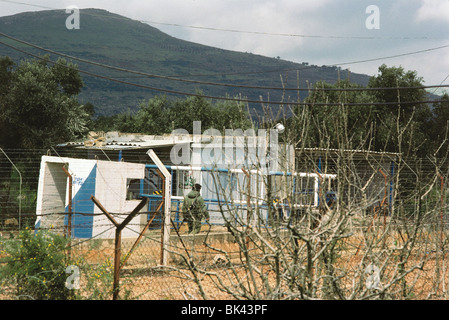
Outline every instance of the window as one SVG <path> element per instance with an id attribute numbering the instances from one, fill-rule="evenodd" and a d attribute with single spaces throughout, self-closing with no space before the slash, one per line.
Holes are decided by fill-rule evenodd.
<path id="1" fill-rule="evenodd" d="M 127 185 L 126 196 L 126 200 L 133 200 L 140 199 L 141 189 L 141 184 L 142 180 L 140 179 L 127 179 Z"/>

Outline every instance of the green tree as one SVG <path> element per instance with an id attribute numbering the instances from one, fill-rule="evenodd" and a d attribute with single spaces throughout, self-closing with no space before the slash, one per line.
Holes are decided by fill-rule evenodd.
<path id="1" fill-rule="evenodd" d="M 171 118 L 173 122 L 175 129 L 184 129 L 191 133 L 193 132 L 193 121 L 201 121 L 201 126 L 202 130 L 214 127 L 214 116 L 213 109 L 211 101 L 199 96 L 192 96 L 184 99 L 179 99 L 175 101 L 173 106 L 171 109 Z"/>
<path id="2" fill-rule="evenodd" d="M 8 57 L 1 57 L 0 62 L 0 148 L 5 149 L 27 149 L 28 153 L 17 156 L 10 155 L 13 162 L 22 167 L 36 166 L 37 161 L 29 161 L 42 154 L 33 154 L 34 149 L 47 149 L 58 143 L 69 141 L 83 137 L 87 133 L 90 116 L 81 104 L 77 101 L 76 96 L 81 90 L 83 83 L 75 65 L 61 58 L 50 67 L 44 59 L 24 60 L 17 65 Z M 4 185 L 0 186 L 0 214 L 16 214 L 18 210 L 13 206 L 17 199 L 10 198 L 9 192 L 11 179 L 11 165 L 9 161 L 3 161 L 0 173 L 0 182 Z M 34 191 L 37 181 L 25 181 Z"/>
<path id="3" fill-rule="evenodd" d="M 449 93 L 444 93 L 439 100 L 433 103 L 432 110 L 432 118 L 430 122 L 429 128 L 431 140 L 433 142 L 435 151 L 442 144 L 442 148 L 439 150 L 438 155 L 445 156 L 449 150 L 448 149 L 448 144 L 446 140 L 449 138 L 449 102 L 447 102 L 449 99 Z"/>
<path id="4" fill-rule="evenodd" d="M 252 124 L 248 113 L 245 109 L 243 104 L 239 102 L 228 100 L 220 101 L 213 104 L 212 101 L 199 96 L 192 96 L 184 98 L 169 99 L 166 95 L 153 97 L 147 101 L 140 102 L 136 113 L 127 112 L 109 117 L 99 117 L 95 122 L 94 129 L 105 131 L 115 130 L 123 132 L 136 132 L 148 134 L 163 134 L 170 133 L 175 129 L 184 129 L 193 134 L 193 121 L 201 121 L 201 128 L 203 131 L 209 128 L 213 128 L 221 131 L 223 128 L 244 129 L 250 128 Z"/>
<path id="5" fill-rule="evenodd" d="M 423 86 L 423 79 L 417 75 L 417 71 L 406 71 L 401 67 L 388 67 L 384 64 L 378 68 L 379 74 L 371 78 L 367 88 L 380 88 L 371 92 L 375 102 L 384 103 L 375 107 L 376 118 L 375 123 L 376 131 L 376 149 L 390 151 L 400 151 L 406 154 L 416 153 L 418 155 L 423 155 L 428 152 L 429 140 L 427 127 L 431 118 L 432 113 L 428 104 L 421 102 L 426 100 L 427 94 Z M 398 145 L 399 137 L 404 143 L 401 147 Z M 393 128 L 398 122 L 401 128 Z"/>
<path id="6" fill-rule="evenodd" d="M 377 140 L 377 148 L 389 151 L 401 151 L 405 154 L 412 154 L 423 155 L 428 152 L 429 140 L 427 127 L 431 116 L 431 111 L 429 105 L 421 102 L 426 100 L 427 94 L 423 86 L 423 79 L 417 75 L 417 71 L 406 71 L 401 67 L 388 67 L 384 64 L 379 67 L 379 74 L 371 78 L 368 85 L 369 88 L 382 88 L 371 92 L 376 102 L 386 103 L 384 105 L 376 106 L 377 120 L 380 139 Z M 398 122 L 403 133 L 399 133 L 397 128 L 392 128 Z M 398 142 L 399 135 L 401 135 L 401 139 L 405 143 L 399 148 Z M 387 140 L 386 137 L 393 138 Z"/>
<path id="7" fill-rule="evenodd" d="M 213 125 L 215 129 L 220 130 L 224 128 L 229 129 L 240 129 L 244 130 L 252 127 L 252 123 L 248 113 L 245 109 L 245 105 L 241 102 L 228 100 L 224 100 L 214 104 L 212 109 L 214 115 L 213 117 L 214 123 Z"/>
<path id="8" fill-rule="evenodd" d="M 137 117 L 129 110 L 127 110 L 127 111 L 114 116 L 112 121 L 114 130 L 131 133 L 136 132 L 140 132 L 140 127 L 139 129 L 136 123 L 136 121 Z"/>
<path id="9" fill-rule="evenodd" d="M 416 71 L 406 71 L 401 67 L 388 67 L 384 64 L 378 68 L 378 75 L 372 77 L 369 81 L 368 88 L 380 88 L 380 90 L 376 90 L 371 93 L 376 98 L 376 102 L 393 103 L 390 105 L 386 105 L 378 108 L 394 114 L 396 113 L 398 108 L 400 108 L 406 112 L 408 111 L 412 111 L 414 107 L 418 107 L 422 106 L 416 102 L 426 100 L 426 93 L 423 87 L 423 78 L 418 76 Z M 393 88 L 404 88 L 399 90 Z"/>
<path id="10" fill-rule="evenodd" d="M 4 97 L 8 91 L 11 83 L 12 74 L 12 70 L 14 66 L 14 63 L 12 59 L 8 57 L 4 57 L 0 58 L 0 97 Z"/>
<path id="11" fill-rule="evenodd" d="M 113 115 L 111 116 L 100 116 L 94 119 L 93 121 L 92 130 L 97 131 L 105 131 L 103 132 L 112 131 L 118 131 L 117 127 L 117 123 L 118 115 Z"/>
<path id="12" fill-rule="evenodd" d="M 14 63 L 11 58 L 7 57 L 1 57 L 0 60 L 0 111 L 6 110 L 6 97 L 9 91 L 12 84 L 12 79 Z M 7 126 L 0 122 L 0 142 L 0 146 L 4 145 L 4 143 L 8 141 L 8 138 L 12 135 L 9 131 Z M 0 120 L 1 122 L 1 114 L 0 116 Z"/>
<path id="13" fill-rule="evenodd" d="M 75 97 L 81 90 L 83 83 L 75 66 L 60 58 L 51 68 L 43 60 L 24 60 L 13 70 L 8 78 L 8 89 L 4 94 L 3 102 L 0 106 L 0 124 L 3 130 L 0 140 L 0 146 L 7 148 L 47 148 L 57 143 L 80 138 L 88 131 L 87 124 L 89 119 L 89 115 Z M 2 66 L 6 65 L 6 71 L 8 67 L 7 58 L 3 58 Z"/>
<path id="14" fill-rule="evenodd" d="M 170 111 L 170 107 L 171 103 L 165 95 L 163 96 L 157 96 L 145 102 L 146 101 L 142 102 L 138 105 L 139 109 L 134 118 L 137 131 L 142 133 L 151 134 L 162 134 L 171 132 L 172 128 L 172 124 L 171 123 L 173 115 Z"/>
<path id="15" fill-rule="evenodd" d="M 378 151 L 404 152 L 406 154 L 425 155 L 431 146 L 428 127 L 432 116 L 431 108 L 421 101 L 426 101 L 427 94 L 423 86 L 423 79 L 417 75 L 416 71 L 406 71 L 401 67 L 388 67 L 382 64 L 379 68 L 379 73 L 371 78 L 366 90 L 349 90 L 363 88 L 346 80 L 339 81 L 332 85 L 325 82 L 317 82 L 305 101 L 307 105 L 302 109 L 310 114 L 310 120 L 307 124 L 308 132 L 308 140 L 304 142 L 311 147 L 332 147 L 341 146 L 338 137 L 344 135 L 347 148 L 353 148 L 370 149 Z M 335 89 L 350 89 L 344 91 Z"/>
<path id="16" fill-rule="evenodd" d="M 200 121 L 202 131 L 211 128 L 221 131 L 225 128 L 230 129 L 246 129 L 252 126 L 248 112 L 244 110 L 244 105 L 239 102 L 228 100 L 224 100 L 214 103 L 212 101 L 199 96 L 192 96 L 182 100 L 180 99 L 176 100 L 170 111 L 172 127 L 184 129 L 191 133 L 193 132 L 193 121 Z"/>
<path id="17" fill-rule="evenodd" d="M 83 82 L 75 64 L 69 63 L 64 59 L 59 59 L 55 65 L 51 69 L 54 79 L 60 88 L 63 93 L 69 96 L 74 96 L 80 93 L 83 86 Z"/>
<path id="18" fill-rule="evenodd" d="M 365 91 L 350 89 L 359 89 L 363 87 L 348 80 L 339 80 L 334 84 L 330 84 L 326 82 L 322 81 L 317 82 L 307 98 L 305 99 L 307 112 L 310 114 L 310 122 L 308 125 L 308 135 L 309 139 L 305 143 L 310 147 L 327 147 L 336 148 L 340 145 L 337 137 L 342 134 L 345 134 L 350 145 L 346 146 L 348 148 L 369 148 L 369 125 L 373 120 L 373 114 L 371 106 L 361 105 L 357 105 L 357 103 L 368 103 L 372 102 L 372 97 Z M 322 139 L 323 135 L 329 137 L 329 139 Z M 348 91 L 339 89 L 348 89 Z"/>

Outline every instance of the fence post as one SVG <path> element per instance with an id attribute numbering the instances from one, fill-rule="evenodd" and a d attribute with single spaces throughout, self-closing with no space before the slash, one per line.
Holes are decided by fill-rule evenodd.
<path id="1" fill-rule="evenodd" d="M 144 198 L 134 210 L 119 224 L 114 218 L 103 206 L 92 194 L 91 199 L 94 203 L 107 217 L 114 225 L 116 228 L 115 239 L 114 262 L 114 270 L 113 293 L 113 300 L 117 300 L 119 293 L 119 286 L 121 263 L 120 265 L 121 253 L 121 232 L 126 225 L 132 220 L 147 203 L 148 199 Z"/>
<path id="2" fill-rule="evenodd" d="M 0 150 L 11 164 L 17 172 L 19 176 L 20 181 L 19 184 L 19 208 L 18 217 L 19 219 L 18 224 L 19 232 L 21 229 L 21 210 L 22 192 L 21 190 L 22 186 L 22 176 L 19 170 L 18 169 L 1 147 Z"/>
<path id="3" fill-rule="evenodd" d="M 171 217 L 171 175 L 156 154 L 152 149 L 148 149 L 147 153 L 152 160 L 157 166 L 158 168 L 165 177 L 164 182 L 164 191 L 163 195 L 164 203 L 164 220 L 162 232 L 162 240 L 161 261 L 161 265 L 166 266 L 168 262 L 168 252 L 170 239 Z"/>
<path id="4" fill-rule="evenodd" d="M 441 227 L 440 225 L 441 231 L 440 236 L 441 250 L 443 254 L 443 258 L 444 256 L 444 247 L 443 249 L 444 241 L 443 242 L 444 234 L 444 179 L 443 175 L 438 172 L 438 175 L 440 179 L 440 221 Z"/>
<path id="5" fill-rule="evenodd" d="M 72 176 L 64 166 L 62 169 L 65 173 L 67 176 L 69 180 L 68 200 L 68 220 L 67 231 L 66 235 L 70 240 L 71 236 L 71 232 L 72 226 L 71 228 L 72 212 Z"/>
<path id="6" fill-rule="evenodd" d="M 67 229 L 65 233 L 64 233 L 67 238 L 69 242 L 68 247 L 68 251 L 69 259 L 71 259 L 72 255 L 71 244 L 71 240 L 72 220 L 72 198 L 73 180 L 72 176 L 64 166 L 62 169 L 68 177 L 69 181 L 68 200 L 68 216 Z"/>

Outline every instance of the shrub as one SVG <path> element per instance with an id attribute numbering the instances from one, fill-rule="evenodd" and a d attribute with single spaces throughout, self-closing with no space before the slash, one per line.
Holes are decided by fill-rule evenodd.
<path id="1" fill-rule="evenodd" d="M 0 270 L 0 275 L 4 280 L 7 279 L 14 284 L 16 294 L 18 299 L 57 300 L 70 298 L 70 291 L 65 287 L 65 283 L 67 276 L 65 269 L 68 264 L 66 252 L 67 243 L 67 239 L 54 233 L 43 231 L 34 232 L 28 229 L 20 231 L 18 239 L 11 240 L 6 243 L 4 248 L 4 252 L 8 257 L 6 261 L 6 265 Z"/>

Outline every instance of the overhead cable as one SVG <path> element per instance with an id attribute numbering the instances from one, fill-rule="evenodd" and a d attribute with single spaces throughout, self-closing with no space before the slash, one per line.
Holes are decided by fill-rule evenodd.
<path id="1" fill-rule="evenodd" d="M 321 103 L 305 102 L 283 101 L 265 101 L 261 99 L 259 100 L 255 100 L 240 98 L 223 97 L 206 95 L 197 93 L 190 93 L 174 90 L 154 87 L 146 85 L 129 82 L 101 75 L 70 66 L 59 64 L 62 66 L 90 76 L 114 82 L 133 86 L 160 92 L 186 96 L 192 96 L 209 99 L 251 103 L 256 103 L 264 105 L 296 105 L 329 106 L 337 106 L 341 105 L 350 106 L 368 106 L 391 105 L 395 105 L 402 104 L 400 105 L 415 104 L 423 104 L 439 102 L 449 102 L 449 100 L 432 100 L 418 101 L 384 102 L 353 103 Z M 1 44 L 12 49 L 48 63 L 54 64 L 58 64 L 57 62 L 51 60 L 51 59 L 36 55 L 1 41 L 0 44 Z"/>
<path id="2" fill-rule="evenodd" d="M 154 74 L 133 70 L 123 68 L 104 64 L 62 53 L 46 48 L 28 42 L 8 35 L 4 33 L 0 32 L 0 36 L 2 36 L 9 39 L 46 52 L 66 58 L 77 61 L 113 70 L 140 75 L 151 78 L 156 78 L 190 83 L 207 85 L 250 89 L 269 90 L 292 91 L 310 91 L 310 88 L 298 88 L 276 87 L 245 85 L 239 85 L 227 83 L 220 83 L 204 81 L 184 79 L 177 77 Z M 441 85 L 409 87 L 398 87 L 376 88 L 362 88 L 358 87 L 344 88 L 324 88 L 314 87 L 313 90 L 326 91 L 367 91 L 382 90 L 423 89 L 434 88 L 449 87 L 449 85 Z M 436 49 L 436 48 L 419 51 L 424 52 Z M 449 44 L 448 46 L 438 47 L 440 48 L 449 47 Z"/>
<path id="3" fill-rule="evenodd" d="M 433 40 L 434 38 L 427 36 L 390 36 L 386 37 L 374 36 L 365 36 L 343 35 L 328 35 L 310 34 L 284 33 L 267 32 L 250 30 L 243 30 L 224 28 L 190 25 L 176 23 L 172 23 L 149 20 L 133 19 L 132 20 L 148 24 L 153 24 L 201 30 L 210 31 L 214 31 L 234 33 L 248 34 L 272 36 L 302 38 L 334 39 L 370 40 L 384 40 L 382 39 L 391 40 Z M 16 1 L 6 0 L 0 0 L 0 2 L 4 2 L 29 6 L 39 8 L 53 10 L 61 10 L 61 9 L 45 6 Z M 118 15 L 111 18 L 130 21 L 130 18 Z M 94 17 L 104 17 L 101 15 L 85 12 L 82 13 Z"/>

